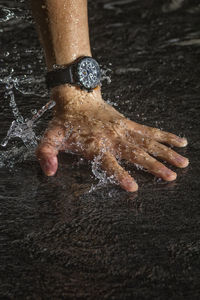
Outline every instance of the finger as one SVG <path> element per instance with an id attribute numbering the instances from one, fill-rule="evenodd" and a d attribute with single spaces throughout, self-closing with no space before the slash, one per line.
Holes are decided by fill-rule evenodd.
<path id="1" fill-rule="evenodd" d="M 156 128 L 150 127 L 133 122 L 129 120 L 128 121 L 128 125 L 131 130 L 145 136 L 156 140 L 159 142 L 165 143 L 178 147 L 185 147 L 188 143 L 186 138 L 181 138 L 174 134 L 166 132 Z"/>
<path id="2" fill-rule="evenodd" d="M 164 160 L 165 160 L 173 165 L 178 166 L 176 167 L 184 168 L 188 166 L 189 162 L 190 161 L 186 158 L 182 156 L 166 146 L 159 143 L 155 141 L 150 141 L 147 146 L 146 148 L 149 153 Z"/>
<path id="3" fill-rule="evenodd" d="M 111 176 L 113 175 L 115 179 L 123 189 L 127 190 L 125 191 L 133 192 L 138 190 L 138 186 L 136 182 L 134 180 L 129 174 L 129 173 L 122 168 L 118 163 L 116 159 L 112 154 L 108 153 L 105 153 L 102 159 L 102 167 L 110 177 Z"/>
<path id="4" fill-rule="evenodd" d="M 134 148 L 134 149 L 127 151 L 123 151 L 122 156 L 127 160 L 135 164 L 137 164 L 145 168 L 146 170 L 154 175 L 167 181 L 172 181 L 176 179 L 177 175 L 177 174 L 169 169 L 161 163 L 147 153 L 143 150 L 139 148 Z M 129 150 L 131 147 L 130 145 Z"/>
<path id="5" fill-rule="evenodd" d="M 53 176 L 56 172 L 58 167 L 58 163 L 57 156 L 60 146 L 61 147 L 64 136 L 64 130 L 63 130 L 58 126 L 47 129 L 36 151 L 36 154 L 42 169 L 44 173 L 48 176 Z"/>
<path id="6" fill-rule="evenodd" d="M 159 142 L 166 143 L 170 145 L 172 145 L 178 147 L 185 147 L 188 143 L 186 138 L 183 138 L 179 137 L 174 134 L 163 131 L 162 131 L 158 129 L 153 128 L 153 138 Z"/>

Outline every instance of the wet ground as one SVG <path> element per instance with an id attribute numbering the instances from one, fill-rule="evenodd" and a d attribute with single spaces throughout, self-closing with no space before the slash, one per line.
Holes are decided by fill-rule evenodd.
<path id="1" fill-rule="evenodd" d="M 104 67 L 112 69 L 110 86 L 105 82 L 103 89 L 104 97 L 128 117 L 138 122 L 161 128 L 188 138 L 189 147 L 177 151 L 190 158 L 191 163 L 187 169 L 177 170 L 178 176 L 176 182 L 168 183 L 157 180 L 151 175 L 130 165 L 126 165 L 136 179 L 140 187 L 137 193 L 129 194 L 110 184 L 98 184 L 88 163 L 73 155 L 60 155 L 60 167 L 56 177 L 48 178 L 43 175 L 33 154 L 27 153 L 21 141 L 14 139 L 9 142 L 6 151 L 2 146 L 0 153 L 1 162 L 0 175 L 0 212 L 1 224 L 0 247 L 0 299 L 163 299 L 200 299 L 200 240 L 199 236 L 200 216 L 199 162 L 200 144 L 199 138 L 200 50 L 200 7 L 198 1 L 174 1 L 175 5 L 170 5 L 169 1 L 138 0 L 119 1 L 97 0 L 89 2 L 91 41 L 94 55 Z M 30 118 L 33 110 L 38 109 L 48 101 L 43 79 L 45 71 L 43 57 L 31 19 L 23 1 L 6 1 L 0 0 L 0 99 L 1 103 L 0 122 L 1 130 L 0 137 L 2 141 L 14 117 L 12 112 L 13 106 L 11 102 L 13 96 L 22 117 Z M 41 135 L 51 114 L 47 112 L 35 128 L 37 138 Z M 17 79 L 15 87 L 6 80 L 10 74 Z M 5 157 L 9 149 L 11 154 L 6 161 Z"/>

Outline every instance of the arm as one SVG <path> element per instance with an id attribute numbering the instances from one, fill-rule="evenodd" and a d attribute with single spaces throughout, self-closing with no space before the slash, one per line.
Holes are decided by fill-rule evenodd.
<path id="1" fill-rule="evenodd" d="M 115 180 L 120 186 L 128 191 L 136 191 L 138 187 L 134 179 L 119 164 L 116 158 L 125 159 L 129 161 L 140 165 L 156 176 L 168 181 L 176 179 L 176 174 L 161 163 L 151 156 L 151 154 L 165 160 L 178 167 L 186 167 L 188 164 L 188 160 L 161 143 L 166 143 L 180 147 L 187 145 L 187 140 L 163 131 L 138 124 L 127 119 L 104 101 L 101 95 L 100 86 L 90 93 L 81 90 L 77 87 L 66 84 L 52 89 L 51 94 L 56 103 L 54 118 L 50 123 L 37 150 L 37 155 L 42 168 L 46 175 L 51 176 L 56 173 L 58 165 L 57 155 L 59 151 L 70 149 L 89 159 L 99 156 L 102 167 L 106 171 L 109 176 L 113 176 Z M 88 29 L 87 4 L 87 0 L 32 0 L 32 8 L 38 28 L 40 39 L 45 52 L 46 64 L 50 71 L 54 63 L 61 65 L 70 63 L 80 56 L 91 56 Z"/>
<path id="2" fill-rule="evenodd" d="M 60 1 L 52 0 L 31 0 L 33 14 L 37 23 L 40 40 L 44 49 L 47 67 L 50 70 L 54 64 L 62 65 L 71 63 L 80 56 L 91 56 L 91 53 L 89 39 L 88 23 L 87 8 L 87 0 L 58 0 Z"/>

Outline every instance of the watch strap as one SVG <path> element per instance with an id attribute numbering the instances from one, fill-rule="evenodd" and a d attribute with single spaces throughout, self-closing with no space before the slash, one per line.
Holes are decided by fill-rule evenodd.
<path id="1" fill-rule="evenodd" d="M 51 71 L 46 74 L 46 83 L 48 88 L 51 88 L 68 83 L 70 84 L 74 83 L 74 80 L 72 72 L 72 68 L 71 66 L 67 66 L 67 67 L 56 69 Z"/>

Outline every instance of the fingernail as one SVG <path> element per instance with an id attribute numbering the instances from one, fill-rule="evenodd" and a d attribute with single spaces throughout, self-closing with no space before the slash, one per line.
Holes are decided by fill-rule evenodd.
<path id="1" fill-rule="evenodd" d="M 189 162 L 189 161 L 187 158 L 183 157 L 177 157 L 177 159 L 176 159 L 179 164 L 180 165 L 178 166 L 183 168 L 188 166 Z"/>
<path id="2" fill-rule="evenodd" d="M 138 184 L 135 182 L 130 182 L 132 183 L 128 183 L 128 191 L 133 192 L 137 191 L 138 189 Z"/>
<path id="3" fill-rule="evenodd" d="M 178 139 L 177 139 L 179 143 L 180 143 L 182 147 L 186 146 L 188 143 L 186 138 L 182 138 L 178 137 Z"/>
<path id="4" fill-rule="evenodd" d="M 138 186 L 136 182 L 133 180 L 127 179 L 123 179 L 121 183 L 121 186 L 126 190 L 130 192 L 134 192 L 138 190 Z"/>
<path id="5" fill-rule="evenodd" d="M 55 174 L 56 164 L 56 158 L 52 157 L 54 158 L 48 159 L 44 160 L 46 161 L 41 161 L 40 163 L 42 168 L 44 172 L 47 176 L 53 176 Z"/>
<path id="6" fill-rule="evenodd" d="M 165 173 L 165 174 L 167 178 L 164 180 L 171 181 L 172 181 L 176 179 L 177 175 L 176 173 L 170 170 L 167 170 Z"/>

